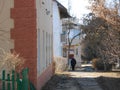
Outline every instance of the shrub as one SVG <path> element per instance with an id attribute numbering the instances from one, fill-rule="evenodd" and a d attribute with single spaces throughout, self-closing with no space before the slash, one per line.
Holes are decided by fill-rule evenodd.
<path id="1" fill-rule="evenodd" d="M 2 70 L 7 70 L 5 71 L 10 73 L 11 71 L 16 69 L 16 67 L 20 67 L 19 68 L 20 71 L 22 69 L 22 65 L 23 65 L 25 60 L 17 54 L 8 52 L 4 52 L 2 49 L 0 52 L 0 72 L 1 74 Z"/>
<path id="2" fill-rule="evenodd" d="M 54 57 L 54 65 L 53 63 L 55 70 L 55 72 L 58 72 L 65 71 L 67 67 L 67 58 L 59 57 Z"/>
<path id="3" fill-rule="evenodd" d="M 95 70 L 97 68 L 96 64 L 98 60 L 99 59 L 95 58 L 92 60 L 92 65 Z"/>
<path id="4" fill-rule="evenodd" d="M 99 70 L 110 71 L 112 68 L 112 64 L 108 64 L 110 63 L 106 61 L 105 63 L 103 60 L 97 59 L 93 59 L 92 62 L 93 68 Z"/>
<path id="5" fill-rule="evenodd" d="M 104 70 L 104 64 L 102 60 L 97 60 L 96 62 L 96 66 L 97 70 Z"/>

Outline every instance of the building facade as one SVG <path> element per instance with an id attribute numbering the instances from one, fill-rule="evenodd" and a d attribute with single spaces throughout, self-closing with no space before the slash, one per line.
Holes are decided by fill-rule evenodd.
<path id="1" fill-rule="evenodd" d="M 71 44 L 70 50 L 68 49 L 69 45 L 68 39 L 69 37 L 70 42 L 72 38 L 81 32 L 81 30 L 79 28 L 79 22 L 78 24 L 79 20 L 77 19 L 72 17 L 72 18 L 67 19 L 63 19 L 62 22 L 63 22 L 62 26 L 63 34 L 64 32 L 63 37 L 64 37 L 63 41 L 64 39 L 63 52 L 63 56 L 66 57 L 70 57 L 68 58 L 74 57 L 76 59 L 77 63 L 76 67 L 80 67 L 81 65 L 81 44 L 80 46 L 81 39 L 81 35 L 79 35 L 73 39 L 72 43 Z M 70 52 L 68 56 L 68 50 Z M 68 31 L 69 33 L 70 34 L 67 33 Z"/>
<path id="2" fill-rule="evenodd" d="M 0 44 L 0 48 L 6 51 L 7 52 L 14 52 L 18 53 L 21 57 L 25 58 L 25 63 L 24 67 L 28 67 L 29 69 L 29 78 L 30 80 L 38 90 L 40 90 L 43 85 L 48 81 L 53 74 L 54 73 L 52 65 L 53 49 L 53 23 L 52 18 L 53 20 L 52 9 L 52 0 L 0 0 Z"/>
<path id="3" fill-rule="evenodd" d="M 53 0 L 53 34 L 54 32 L 53 39 L 53 48 L 54 46 L 53 50 L 54 54 L 53 52 L 54 56 L 59 57 L 57 56 L 62 56 L 62 47 L 61 49 L 62 45 L 61 40 L 60 41 L 60 36 L 62 32 L 62 25 L 61 27 L 62 23 L 60 19 L 60 14 L 58 4 L 59 3 L 55 0 Z"/>
<path id="4" fill-rule="evenodd" d="M 63 37 L 61 37 L 63 33 L 62 30 L 62 20 L 63 18 L 67 18 L 71 16 L 69 15 L 66 8 L 60 3 L 56 0 L 53 0 L 53 45 L 54 49 L 53 47 L 53 53 L 55 57 L 63 57 L 63 51 L 62 46 L 63 48 L 63 42 L 61 38 Z"/>

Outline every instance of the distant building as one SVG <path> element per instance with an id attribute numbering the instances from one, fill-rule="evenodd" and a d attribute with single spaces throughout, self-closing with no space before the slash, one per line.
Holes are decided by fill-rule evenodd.
<path id="1" fill-rule="evenodd" d="M 53 55 L 56 57 L 61 56 L 62 58 L 63 53 L 63 49 L 62 48 L 63 42 L 62 37 L 63 39 L 62 34 L 63 34 L 62 29 L 62 20 L 63 18 L 67 18 L 71 16 L 69 15 L 66 8 L 56 0 L 53 0 Z"/>
<path id="2" fill-rule="evenodd" d="M 69 44 L 68 39 L 68 34 L 67 33 L 69 29 L 70 31 L 70 32 L 69 36 L 70 40 L 76 35 L 81 32 L 79 28 L 79 26 L 78 19 L 72 18 L 68 18 L 70 19 L 62 19 L 62 23 L 63 23 L 62 25 L 62 29 L 64 33 L 64 37 L 63 41 L 64 39 L 63 52 L 63 56 L 66 57 L 74 57 L 77 61 L 77 67 L 80 67 L 81 65 L 81 45 L 80 47 L 81 38 L 82 37 L 78 36 L 74 39 L 70 48 L 70 55 L 68 55 L 68 44 L 69 46 L 68 42 Z"/>

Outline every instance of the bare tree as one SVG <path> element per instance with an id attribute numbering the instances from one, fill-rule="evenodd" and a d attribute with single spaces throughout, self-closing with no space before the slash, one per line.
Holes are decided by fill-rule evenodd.
<path id="1" fill-rule="evenodd" d="M 119 7 L 119 2 L 115 0 L 115 1 L 112 2 L 113 5 L 111 6 L 109 2 L 108 5 L 106 0 L 90 0 L 90 1 L 92 4 L 90 8 L 92 12 L 93 13 L 88 14 L 84 19 L 84 26 L 83 24 L 82 28 L 86 34 L 86 39 L 85 39 L 90 45 L 91 43 L 90 48 L 91 46 L 92 50 L 96 52 L 93 58 L 99 58 L 105 62 L 112 63 L 116 61 L 117 59 L 119 62 L 120 56 L 120 24 Z M 93 44 L 94 48 L 93 49 L 92 46 Z"/>
<path id="2" fill-rule="evenodd" d="M 78 24 L 78 20 L 74 17 L 72 18 L 70 18 L 66 19 L 66 21 L 63 25 L 65 28 L 66 26 L 67 38 L 68 52 L 67 51 L 68 57 L 67 57 L 69 60 L 69 57 L 71 46 L 75 38 L 81 35 L 82 35 L 82 33 L 80 29 L 79 27 L 81 26 Z M 76 33 L 76 35 L 73 35 L 71 39 L 70 34 L 72 31 L 73 30 L 79 30 L 81 32 Z M 76 20 L 77 20 L 77 21 L 76 22 Z"/>

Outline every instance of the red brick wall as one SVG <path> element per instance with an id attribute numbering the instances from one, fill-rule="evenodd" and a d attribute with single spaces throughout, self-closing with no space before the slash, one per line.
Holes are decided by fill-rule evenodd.
<path id="1" fill-rule="evenodd" d="M 25 63 L 24 67 L 28 67 L 30 69 L 29 72 L 29 76 L 31 81 L 36 85 L 37 83 L 37 77 L 36 79 L 37 75 L 37 38 L 36 21 L 36 9 L 35 0 L 14 0 L 14 8 L 11 9 L 11 17 L 14 21 L 14 27 L 11 31 L 11 37 L 14 41 L 14 51 L 22 56 L 26 60 Z"/>

